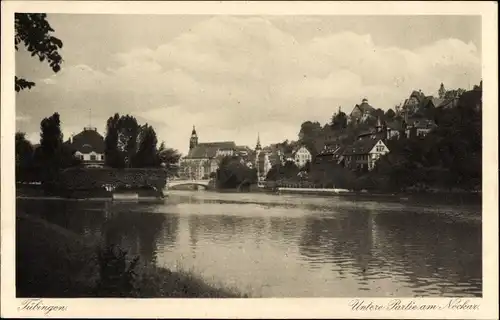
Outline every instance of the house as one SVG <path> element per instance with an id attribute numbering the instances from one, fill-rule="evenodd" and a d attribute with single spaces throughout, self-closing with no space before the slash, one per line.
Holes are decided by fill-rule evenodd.
<path id="1" fill-rule="evenodd" d="M 340 145 L 341 144 L 337 144 L 333 146 L 325 146 L 325 147 L 321 152 L 316 155 L 315 159 L 315 163 L 326 163 L 339 164 L 343 159 L 343 153 L 345 149 L 346 148 Z"/>
<path id="2" fill-rule="evenodd" d="M 105 153 L 105 145 L 103 136 L 97 132 L 96 128 L 92 127 L 84 127 L 83 131 L 73 136 L 66 142 L 71 148 L 75 152 L 75 156 L 82 161 L 82 165 L 86 167 L 103 167 L 105 158 L 104 151 Z"/>
<path id="3" fill-rule="evenodd" d="M 181 170 L 183 175 L 192 179 L 206 179 L 217 170 L 221 159 L 226 156 L 234 156 L 236 153 L 237 147 L 234 141 L 211 142 L 205 143 L 198 143 L 198 136 L 195 128 L 193 127 L 189 145 L 190 149 L 187 156 L 181 160 Z"/>
<path id="4" fill-rule="evenodd" d="M 414 90 L 410 95 L 408 99 L 405 99 L 405 100 L 402 107 L 403 110 L 410 115 L 414 114 L 420 107 L 426 98 L 425 94 L 420 90 L 418 91 Z"/>
<path id="5" fill-rule="evenodd" d="M 348 122 L 353 122 L 355 123 L 364 122 L 370 118 L 376 117 L 374 116 L 375 110 L 375 108 L 370 105 L 369 106 L 368 99 L 364 98 L 361 104 L 356 104 L 351 113 L 349 117 Z"/>
<path id="6" fill-rule="evenodd" d="M 365 138 L 360 140 L 355 141 L 352 145 L 346 147 L 343 153 L 343 162 L 345 167 L 351 169 L 351 170 L 370 171 L 374 168 L 377 160 L 383 155 L 389 152 L 389 150 L 385 143 L 380 139 Z"/>
<path id="7" fill-rule="evenodd" d="M 292 153 L 293 162 L 294 161 L 296 165 L 300 168 L 304 167 L 305 164 L 312 161 L 312 154 L 308 149 L 306 146 L 303 145 L 299 147 Z"/>
<path id="8" fill-rule="evenodd" d="M 399 139 L 405 131 L 405 126 L 403 122 L 401 121 L 395 120 L 386 124 L 386 138 L 387 140 L 394 139 Z"/>
<path id="9" fill-rule="evenodd" d="M 433 120 L 426 119 L 422 118 L 424 119 L 413 119 L 409 120 L 406 124 L 405 133 L 408 139 L 409 138 L 414 136 L 419 137 L 425 137 L 429 132 L 437 127 L 437 126 Z"/>

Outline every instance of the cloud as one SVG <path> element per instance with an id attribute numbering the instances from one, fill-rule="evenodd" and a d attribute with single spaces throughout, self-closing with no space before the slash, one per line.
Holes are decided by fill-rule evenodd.
<path id="1" fill-rule="evenodd" d="M 30 118 L 32 117 L 24 115 L 20 114 L 16 114 L 16 122 L 28 122 L 32 119 Z"/>
<path id="2" fill-rule="evenodd" d="M 86 65 L 67 66 L 59 73 L 43 81 L 27 94 L 21 93 L 18 104 L 20 112 L 30 113 L 34 119 L 40 119 L 56 111 L 60 112 L 64 124 L 73 128 L 82 127 L 91 121 L 99 124 L 98 129 L 103 131 L 106 119 L 114 113 L 131 113 L 155 126 L 160 139 L 185 153 L 192 124 L 196 125 L 200 134 L 200 141 L 217 140 L 234 140 L 239 144 L 254 145 L 257 132 L 261 132 L 262 143 L 269 143 L 296 138 L 301 122 L 308 120 L 326 122 L 340 105 L 348 112 L 365 96 L 377 108 L 388 109 L 406 98 L 412 89 L 420 89 L 429 94 L 434 94 L 442 81 L 449 88 L 464 87 L 479 82 L 481 75 L 481 61 L 476 46 L 456 39 L 443 39 L 412 50 L 377 45 L 369 34 L 341 32 L 311 39 L 299 41 L 264 18 L 219 16 L 202 22 L 157 48 L 139 48 L 113 56 L 117 67 L 98 71 Z M 89 121 L 89 108 L 92 116 Z"/>

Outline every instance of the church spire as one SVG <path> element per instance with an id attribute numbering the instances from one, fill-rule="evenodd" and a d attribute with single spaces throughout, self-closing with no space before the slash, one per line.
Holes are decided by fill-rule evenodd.
<path id="1" fill-rule="evenodd" d="M 262 148 L 261 149 L 260 137 L 260 133 L 258 133 L 256 147 L 255 149 L 257 150 L 261 150 Z"/>
<path id="2" fill-rule="evenodd" d="M 189 150 L 190 150 L 197 146 L 198 142 L 198 138 L 196 130 L 194 124 L 193 127 L 190 139 L 189 146 Z"/>

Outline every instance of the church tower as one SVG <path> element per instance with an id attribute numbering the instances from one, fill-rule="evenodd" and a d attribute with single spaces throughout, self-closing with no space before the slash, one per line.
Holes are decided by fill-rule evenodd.
<path id="1" fill-rule="evenodd" d="M 193 126 L 192 133 L 190 138 L 189 149 L 190 150 L 197 146 L 198 142 L 198 138 L 196 130 L 194 124 Z"/>
<path id="2" fill-rule="evenodd" d="M 261 144 L 260 141 L 260 134 L 258 134 L 257 141 L 255 149 L 255 167 L 257 171 L 257 176 L 259 180 L 260 178 L 260 172 L 262 171 L 260 167 L 260 154 L 262 150 Z"/>

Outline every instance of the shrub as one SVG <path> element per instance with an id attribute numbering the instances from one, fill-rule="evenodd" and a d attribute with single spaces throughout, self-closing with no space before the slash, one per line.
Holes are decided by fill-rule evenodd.
<path id="1" fill-rule="evenodd" d="M 109 246 L 103 249 L 99 249 L 98 254 L 98 261 L 100 276 L 96 289 L 96 293 L 98 296 L 111 297 L 128 297 L 135 294 L 137 290 L 135 284 L 136 274 L 135 269 L 140 257 L 136 257 L 129 262 L 126 251 L 124 251 L 117 246 Z"/>

